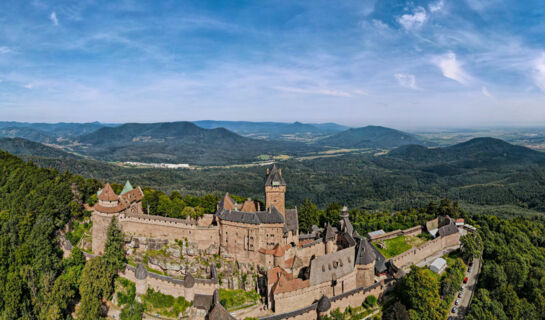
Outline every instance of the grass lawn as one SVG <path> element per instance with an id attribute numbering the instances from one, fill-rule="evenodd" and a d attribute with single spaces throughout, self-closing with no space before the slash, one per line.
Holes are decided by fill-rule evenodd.
<path id="1" fill-rule="evenodd" d="M 254 291 L 247 291 L 240 289 L 236 290 L 226 289 L 220 288 L 219 292 L 219 296 L 220 302 L 225 308 L 230 310 L 240 306 L 257 302 L 260 299 L 260 295 Z"/>
<path id="2" fill-rule="evenodd" d="M 386 248 L 384 249 L 380 248 L 377 243 L 373 243 L 378 250 L 384 255 L 386 259 L 393 257 L 402 253 L 412 248 L 411 244 L 407 243 L 405 236 L 398 236 L 398 237 L 390 239 L 384 241 Z"/>

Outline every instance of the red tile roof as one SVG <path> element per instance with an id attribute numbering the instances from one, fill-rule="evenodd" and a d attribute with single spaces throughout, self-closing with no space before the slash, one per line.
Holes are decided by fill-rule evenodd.
<path id="1" fill-rule="evenodd" d="M 99 193 L 98 198 L 99 200 L 108 201 L 115 201 L 119 199 L 119 198 L 115 193 L 109 183 L 107 183 L 100 194 Z"/>

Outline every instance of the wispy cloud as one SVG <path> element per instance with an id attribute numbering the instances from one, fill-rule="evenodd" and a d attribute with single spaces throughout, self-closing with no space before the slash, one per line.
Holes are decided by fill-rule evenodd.
<path id="1" fill-rule="evenodd" d="M 426 10 L 422 7 L 417 7 L 412 14 L 405 14 L 397 18 L 398 23 L 402 25 L 405 29 L 409 31 L 418 29 L 425 23 L 428 18 Z"/>
<path id="2" fill-rule="evenodd" d="M 543 91 L 545 91 L 545 53 L 542 53 L 540 57 L 534 61 L 533 68 L 533 77 L 535 85 L 541 89 Z"/>
<path id="3" fill-rule="evenodd" d="M 487 97 L 491 97 L 489 98 L 493 97 L 493 96 L 485 86 L 482 86 L 481 91 L 482 94 Z"/>
<path id="4" fill-rule="evenodd" d="M 414 74 L 410 74 L 396 73 L 394 76 L 400 86 L 408 88 L 415 90 L 419 88 L 417 86 L 416 83 L 416 78 Z"/>
<path id="5" fill-rule="evenodd" d="M 433 13 L 440 11 L 444 8 L 445 3 L 444 0 L 439 0 L 439 1 L 432 3 L 430 3 L 428 7 L 430 12 Z"/>
<path id="6" fill-rule="evenodd" d="M 55 26 L 58 26 L 59 22 L 55 11 L 54 11 L 50 14 L 49 18 Z"/>
<path id="7" fill-rule="evenodd" d="M 444 77 L 454 80 L 462 84 L 466 85 L 470 83 L 472 79 L 463 69 L 461 65 L 458 61 L 455 53 L 449 51 L 447 54 L 434 58 L 433 61 L 440 69 Z"/>
<path id="8" fill-rule="evenodd" d="M 352 97 L 352 94 L 348 92 L 339 90 L 324 88 L 305 88 L 291 87 L 282 86 L 278 87 L 273 88 L 280 91 L 302 94 L 319 95 L 334 96 L 341 97 Z"/>
<path id="9" fill-rule="evenodd" d="M 27 83 L 22 86 L 27 89 L 31 89 L 35 87 L 34 86 L 32 83 Z"/>
<path id="10" fill-rule="evenodd" d="M 12 53 L 11 52 L 13 51 L 8 47 L 4 46 L 0 46 L 0 54 Z"/>

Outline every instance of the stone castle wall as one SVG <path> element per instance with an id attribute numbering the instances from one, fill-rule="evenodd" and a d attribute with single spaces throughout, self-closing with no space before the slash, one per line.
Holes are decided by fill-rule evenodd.
<path id="1" fill-rule="evenodd" d="M 189 288 L 185 286 L 184 280 L 161 275 L 149 272 L 145 279 L 136 279 L 135 274 L 136 268 L 127 264 L 125 270 L 118 275 L 129 280 L 135 282 L 137 290 L 136 294 L 145 294 L 148 288 L 169 295 L 176 297 L 182 296 L 189 301 L 193 301 L 195 294 L 209 295 L 213 295 L 215 289 L 219 289 L 219 285 L 217 279 L 195 279 L 195 282 L 193 286 Z"/>
<path id="2" fill-rule="evenodd" d="M 423 227 L 420 225 L 408 229 L 402 230 L 398 229 L 387 233 L 371 237 L 370 240 L 372 242 L 381 241 L 390 239 L 395 238 L 402 235 L 405 236 L 416 236 L 422 233 Z"/>
<path id="3" fill-rule="evenodd" d="M 166 239 L 170 241 L 187 239 L 188 241 L 197 245 L 198 249 L 203 250 L 209 249 L 210 245 L 219 243 L 219 231 L 217 226 L 199 226 L 195 221 L 180 219 L 168 218 L 150 215 L 119 215 L 119 225 L 122 232 L 128 235 L 139 236 L 154 238 Z M 216 252 L 208 252 L 211 254 L 218 253 L 216 245 Z"/>
<path id="4" fill-rule="evenodd" d="M 395 266 L 399 268 L 412 264 L 416 263 L 446 248 L 456 246 L 460 244 L 460 233 L 458 232 L 443 237 L 439 237 L 425 243 L 418 247 L 409 250 L 394 257 L 390 260 Z"/>
<path id="5" fill-rule="evenodd" d="M 205 217 L 205 221 L 201 222 L 197 222 L 190 220 L 170 218 L 152 215 L 132 214 L 107 214 L 94 211 L 92 215 L 93 226 L 92 229 L 92 249 L 95 254 L 102 255 L 107 237 L 107 231 L 110 223 L 113 217 L 118 218 L 118 225 L 121 231 L 127 235 L 144 237 L 165 239 L 170 241 L 187 239 L 188 241 L 197 245 L 198 249 L 203 250 L 209 250 L 210 254 L 218 253 L 219 247 L 210 248 L 210 244 L 219 244 L 219 230 L 217 226 L 211 226 L 211 217 Z"/>
<path id="6" fill-rule="evenodd" d="M 320 284 L 292 291 L 273 295 L 274 303 L 276 313 L 283 313 L 298 309 L 302 305 L 309 305 L 320 298 L 323 294 L 329 297 L 353 290 L 356 286 L 356 269 L 354 271 L 339 279 L 337 279 L 337 284 L 334 288 L 331 281 L 327 281 Z"/>
<path id="7" fill-rule="evenodd" d="M 385 292 L 392 288 L 394 284 L 394 280 L 387 282 L 379 282 L 365 288 L 359 287 L 333 297 L 329 298 L 331 302 L 331 307 L 328 312 L 328 313 L 333 310 L 338 309 L 342 312 L 349 306 L 356 306 L 361 305 L 366 298 L 371 295 L 381 298 Z M 314 320 L 318 318 L 317 303 L 310 304 L 311 305 L 288 312 L 260 318 L 262 320 Z M 302 303 L 298 303 L 300 306 Z"/>

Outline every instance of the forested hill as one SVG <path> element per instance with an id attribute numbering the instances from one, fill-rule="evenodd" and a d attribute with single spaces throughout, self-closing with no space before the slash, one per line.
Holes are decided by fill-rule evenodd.
<path id="1" fill-rule="evenodd" d="M 348 129 L 348 130 L 338 133 L 332 136 L 318 141 L 319 144 L 327 146 L 345 148 L 381 148 L 388 149 L 404 145 L 413 144 L 424 144 L 421 140 L 414 135 L 393 129 L 379 126 L 368 126 L 364 127 Z"/>
<path id="2" fill-rule="evenodd" d="M 326 136 L 340 132 L 349 128 L 333 123 L 313 124 L 297 122 L 292 123 L 270 122 L 229 121 L 224 121 L 203 120 L 193 122 L 202 128 L 211 129 L 222 127 L 244 136 L 265 139 L 303 140 L 308 140 Z"/>
<path id="3" fill-rule="evenodd" d="M 80 158 L 74 155 L 52 147 L 47 146 L 43 144 L 35 142 L 21 138 L 0 138 L 0 150 L 2 150 L 17 156 L 33 156 L 55 158 L 59 159 L 72 158 Z"/>
<path id="4" fill-rule="evenodd" d="M 170 122 L 166 123 L 130 123 L 115 127 L 104 127 L 92 133 L 77 138 L 82 146 L 75 148 L 80 152 L 102 159 L 109 160 L 155 162 L 163 162 L 209 164 L 222 164 L 236 162 L 245 162 L 256 160 L 259 155 L 276 155 L 282 153 L 296 154 L 318 149 L 302 143 L 282 141 L 262 141 L 241 136 L 224 128 L 204 129 L 190 122 Z"/>
<path id="5" fill-rule="evenodd" d="M 64 226 L 71 216 L 76 216 L 82 213 L 79 201 L 85 199 L 75 199 L 70 187 L 72 183 L 85 180 L 67 174 L 61 175 L 55 170 L 38 168 L 0 150 L 0 319 L 64 319 L 70 312 L 77 288 L 77 278 L 73 275 L 66 275 L 68 265 L 62 262 L 62 253 L 56 240 L 56 232 Z M 86 262 L 80 260 L 80 264 Z"/>
<path id="6" fill-rule="evenodd" d="M 545 153 L 540 152 L 521 146 L 512 145 L 500 139 L 486 138 L 475 138 L 465 142 L 448 147 L 438 148 L 429 148 L 419 145 L 408 145 L 397 148 L 389 152 L 387 156 L 414 162 L 427 163 L 447 163 L 457 161 L 476 161 L 513 163 L 528 162 L 545 162 Z"/>

